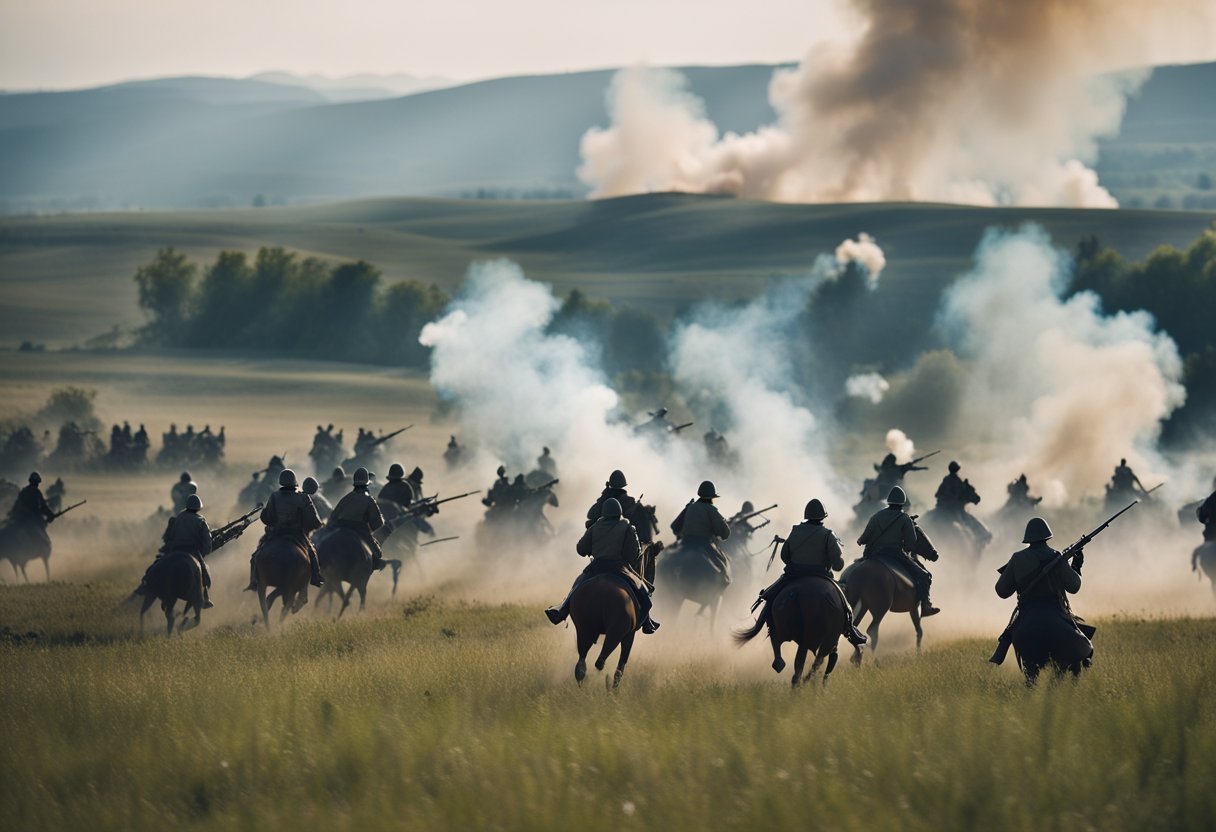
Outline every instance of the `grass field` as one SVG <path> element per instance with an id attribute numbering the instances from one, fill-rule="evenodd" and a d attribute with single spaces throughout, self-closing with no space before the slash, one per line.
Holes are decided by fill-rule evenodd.
<path id="1" fill-rule="evenodd" d="M 572 681 L 573 631 L 551 628 L 532 607 L 481 605 L 414 596 L 340 624 L 303 616 L 270 635 L 235 624 L 170 640 L 134 635 L 134 612 L 116 610 L 120 585 L 0 586 L 0 771 L 0 826 L 6 829 L 706 829 L 1211 829 L 1216 808 L 1216 670 L 1211 663 L 1216 621 L 1100 621 L 1097 662 L 1079 683 L 1049 684 L 1027 692 L 1014 668 L 987 664 L 989 639 L 931 645 L 921 657 L 894 653 L 880 666 L 839 666 L 827 688 L 793 692 L 766 668 L 766 649 L 677 645 L 661 634 L 640 640 L 620 691 L 613 696 L 594 673 L 583 690 Z"/>

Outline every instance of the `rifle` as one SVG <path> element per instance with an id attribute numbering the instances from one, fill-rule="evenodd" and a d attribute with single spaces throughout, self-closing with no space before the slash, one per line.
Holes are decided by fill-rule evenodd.
<path id="1" fill-rule="evenodd" d="M 734 524 L 742 522 L 763 514 L 773 509 L 778 507 L 778 504 L 774 504 L 766 508 L 744 515 L 740 512 L 735 515 L 728 520 L 728 524 Z"/>
<path id="2" fill-rule="evenodd" d="M 1147 497 L 1165 485 L 1164 482 L 1157 485 L 1152 488 L 1145 491 L 1143 496 Z"/>
<path id="3" fill-rule="evenodd" d="M 768 572 L 771 568 L 775 559 L 779 545 L 785 543 L 786 539 L 782 538 L 778 535 L 774 535 L 771 544 L 772 550 L 765 571 Z"/>
<path id="4" fill-rule="evenodd" d="M 533 493 L 535 493 L 549 489 L 558 484 L 560 480 L 556 478 L 532 490 Z"/>
<path id="5" fill-rule="evenodd" d="M 72 510 L 81 506 L 88 502 L 86 499 L 81 501 L 52 514 L 51 520 L 56 519 Z"/>
<path id="6" fill-rule="evenodd" d="M 940 453 L 940 449 L 912 460 L 908 463 L 898 466 L 902 471 L 909 472 L 913 470 L 927 470 L 924 468 L 917 468 L 917 464 Z"/>
<path id="7" fill-rule="evenodd" d="M 435 540 L 429 541 L 420 545 L 420 547 L 430 546 L 435 544 L 459 539 L 459 536 L 451 536 L 447 537 L 441 538 Z"/>
<path id="8" fill-rule="evenodd" d="M 1111 524 L 1116 519 L 1136 505 L 1140 500 L 1135 500 L 1088 533 L 1083 535 L 1076 541 L 1060 552 L 1045 566 L 1040 568 L 1039 572 L 1019 594 L 1024 594 L 1036 587 L 1045 577 L 1056 569 L 1059 564 L 1071 558 L 1078 553 Z M 1020 613 L 1020 604 L 1014 610 L 1009 623 L 998 639 L 998 644 L 989 661 L 998 665 L 1002 664 L 1012 643 L 1013 632 Z M 1092 627 L 1086 636 L 1092 636 Z M 998 571 L 1003 572 L 1005 567 L 1001 567 Z"/>
<path id="9" fill-rule="evenodd" d="M 263 508 L 264 504 L 260 501 L 254 509 L 223 526 L 211 532 L 212 549 L 215 550 L 240 537 L 253 521 L 253 516 Z"/>
<path id="10" fill-rule="evenodd" d="M 437 506 L 452 501 L 456 500 L 479 493 L 478 490 L 442 499 L 438 499 L 438 494 L 431 497 L 424 498 L 404 509 L 404 514 L 413 516 L 422 513 L 432 514 L 437 513 Z"/>
<path id="11" fill-rule="evenodd" d="M 689 427 L 693 426 L 694 422 L 689 422 L 681 425 L 669 427 L 669 432 L 674 434 L 679 432 Z"/>
<path id="12" fill-rule="evenodd" d="M 413 427 L 415 425 L 411 424 L 402 428 L 369 441 L 368 441 L 366 446 L 368 449 L 377 447 L 397 435 Z"/>

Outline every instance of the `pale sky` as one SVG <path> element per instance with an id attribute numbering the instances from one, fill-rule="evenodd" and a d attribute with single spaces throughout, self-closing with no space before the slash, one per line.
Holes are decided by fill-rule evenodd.
<path id="1" fill-rule="evenodd" d="M 648 62 L 657 65 L 796 61 L 817 41 L 842 35 L 844 16 L 835 0 L 434 0 L 427 2 L 380 0 L 0 0 L 0 89 L 51 89 L 87 86 L 135 78 L 191 74 L 244 76 L 267 70 L 343 75 L 362 72 L 437 75 L 463 80 L 525 73 L 547 73 Z"/>

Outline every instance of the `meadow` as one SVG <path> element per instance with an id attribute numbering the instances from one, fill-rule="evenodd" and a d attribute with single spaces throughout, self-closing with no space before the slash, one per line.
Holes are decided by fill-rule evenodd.
<path id="1" fill-rule="evenodd" d="M 133 610 L 119 607 L 125 583 L 0 586 L 0 771 L 0 827 L 15 829 L 658 829 L 1211 829 L 1216 811 L 1216 670 L 1211 661 L 1216 625 L 1212 620 L 1098 620 L 1097 661 L 1083 679 L 1025 689 L 1011 661 L 1000 669 L 986 663 L 990 638 L 930 643 L 921 656 L 897 651 L 858 670 L 842 661 L 827 686 L 793 691 L 768 669 L 765 644 L 734 648 L 660 633 L 640 641 L 619 692 L 609 692 L 594 672 L 581 690 L 573 681 L 574 631 L 550 627 L 533 606 L 461 602 L 434 595 L 404 597 L 341 623 L 305 613 L 269 635 L 251 624 L 233 623 L 165 640 L 156 609 L 145 638 L 137 635 Z"/>

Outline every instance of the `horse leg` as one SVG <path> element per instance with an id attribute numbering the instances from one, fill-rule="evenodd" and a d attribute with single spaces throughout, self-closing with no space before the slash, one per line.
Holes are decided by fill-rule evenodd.
<path id="1" fill-rule="evenodd" d="M 769 635 L 774 657 L 772 665 L 775 672 L 780 673 L 784 670 L 786 664 L 781 654 L 782 643 L 770 622 L 769 631 Z"/>
<path id="2" fill-rule="evenodd" d="M 337 617 L 339 620 L 349 605 L 354 592 L 354 585 L 353 584 L 344 592 L 340 592 L 342 599 L 342 604 Z"/>
<path id="3" fill-rule="evenodd" d="M 617 667 L 614 676 L 612 687 L 615 690 L 619 685 L 630 655 L 636 633 L 630 630 L 621 641 L 621 651 Z"/>
<path id="4" fill-rule="evenodd" d="M 140 631 L 141 637 L 144 633 L 145 614 L 155 601 L 157 599 L 150 592 L 144 596 L 144 597 L 140 612 Z"/>
<path id="5" fill-rule="evenodd" d="M 921 646 L 923 635 L 923 628 L 922 628 L 920 611 L 918 606 L 914 604 L 909 613 L 913 624 L 916 635 L 916 649 L 918 656 L 921 651 Z"/>
<path id="6" fill-rule="evenodd" d="M 879 627 L 885 615 L 885 611 L 876 611 L 872 612 L 872 621 L 870 626 L 867 630 L 868 640 L 872 652 L 876 652 L 878 644 L 878 639 Z"/>
<path id="7" fill-rule="evenodd" d="M 26 569 L 26 563 L 21 563 L 20 568 L 21 574 L 26 584 L 30 583 Z"/>
<path id="8" fill-rule="evenodd" d="M 174 626 L 174 608 L 176 603 L 175 599 L 162 601 L 162 609 L 165 615 L 167 622 L 167 627 L 166 638 L 171 637 Z"/>
<path id="9" fill-rule="evenodd" d="M 804 683 L 808 681 L 816 674 L 827 655 L 826 653 L 815 652 L 815 656 L 810 668 L 807 672 L 803 680 Z"/>
<path id="10" fill-rule="evenodd" d="M 365 582 L 357 587 L 360 601 L 359 608 L 359 612 L 364 612 L 365 608 L 366 594 L 367 588 Z"/>
<path id="11" fill-rule="evenodd" d="M 49 583 L 50 582 L 49 561 L 49 556 L 42 558 L 44 565 L 46 577 L 46 581 Z"/>
<path id="12" fill-rule="evenodd" d="M 823 677 L 822 684 L 825 688 L 828 679 L 835 667 L 839 658 L 837 650 L 833 647 L 832 651 L 828 656 L 827 666 Z"/>
<path id="13" fill-rule="evenodd" d="M 793 670 L 792 687 L 797 688 L 801 683 L 808 651 L 805 647 L 799 644 L 797 650 Z"/>
<path id="14" fill-rule="evenodd" d="M 578 658 L 575 668 L 575 676 L 577 683 L 581 686 L 586 676 L 586 657 L 588 652 L 595 642 L 595 637 L 578 630 L 576 624 Z"/>
<path id="15" fill-rule="evenodd" d="M 621 636 L 614 633 L 607 633 L 604 637 L 604 643 L 599 655 L 595 663 L 595 667 L 597 671 L 603 671 L 608 658 L 621 642 Z"/>
<path id="16" fill-rule="evenodd" d="M 269 632 L 271 628 L 268 616 L 271 599 L 268 599 L 266 593 L 266 585 L 259 579 L 257 586 L 257 590 L 259 605 L 266 628 Z"/>

